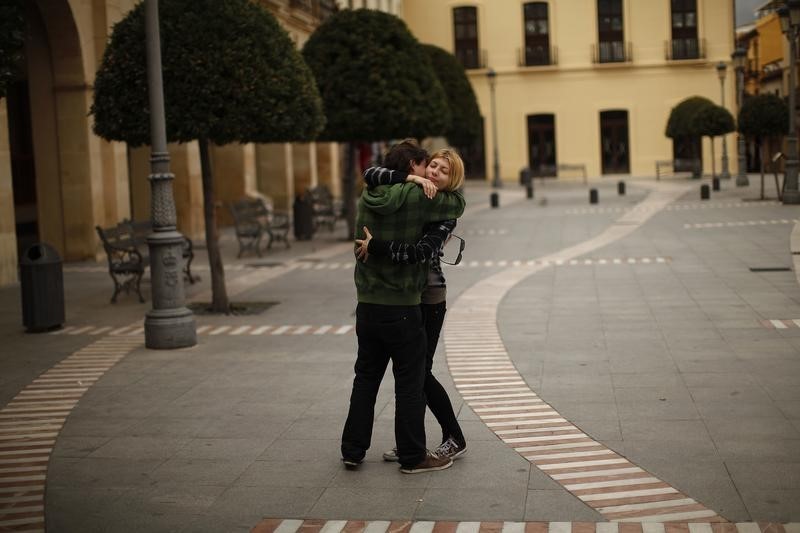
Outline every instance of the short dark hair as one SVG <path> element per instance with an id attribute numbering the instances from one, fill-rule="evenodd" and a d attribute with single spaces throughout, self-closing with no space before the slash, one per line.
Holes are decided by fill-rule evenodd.
<path id="1" fill-rule="evenodd" d="M 394 144 L 386 154 L 383 161 L 383 166 L 391 170 L 409 171 L 412 163 L 419 163 L 427 160 L 428 154 L 426 150 L 422 148 L 416 140 L 409 138 Z"/>

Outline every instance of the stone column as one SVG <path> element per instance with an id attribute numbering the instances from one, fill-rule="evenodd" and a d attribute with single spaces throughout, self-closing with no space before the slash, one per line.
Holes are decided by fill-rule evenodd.
<path id="1" fill-rule="evenodd" d="M 0 287 L 12 284 L 17 282 L 17 247 L 11 167 L 11 158 L 8 133 L 7 105 L 7 99 L 3 98 L 0 102 Z"/>
<path id="2" fill-rule="evenodd" d="M 259 191 L 273 200 L 276 209 L 287 212 L 291 210 L 295 192 L 294 183 L 293 153 L 292 145 L 287 143 L 256 144 L 256 177 L 257 187 Z"/>

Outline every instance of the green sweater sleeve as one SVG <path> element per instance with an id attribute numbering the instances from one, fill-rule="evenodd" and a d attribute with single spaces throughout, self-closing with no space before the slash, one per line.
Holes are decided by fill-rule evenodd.
<path id="1" fill-rule="evenodd" d="M 427 222 L 449 220 L 458 218 L 463 214 L 465 207 L 465 200 L 462 193 L 458 191 L 450 192 L 439 192 L 434 198 L 429 199 L 421 192 L 421 188 L 417 187 L 419 193 L 422 197 L 421 202 L 426 209 L 424 211 Z"/>

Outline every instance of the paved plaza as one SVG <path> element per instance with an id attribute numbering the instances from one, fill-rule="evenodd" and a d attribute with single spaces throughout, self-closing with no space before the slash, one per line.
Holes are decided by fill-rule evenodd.
<path id="1" fill-rule="evenodd" d="M 536 182 L 535 198 L 526 200 L 524 189 L 508 184 L 500 193 L 500 209 L 490 209 L 487 185 L 467 183 L 467 209 L 455 232 L 468 241 L 461 265 L 444 268 L 448 279 L 448 315 L 433 370 L 448 391 L 468 440 L 468 453 L 447 471 L 408 476 L 380 457 L 393 443 L 393 380 L 388 372 L 378 398 L 373 445 L 359 470 L 345 471 L 339 460 L 339 440 L 347 408 L 355 358 L 353 256 L 343 228 L 254 257 L 235 258 L 238 245 L 227 230 L 221 242 L 231 300 L 273 303 L 262 314 L 246 316 L 197 316 L 198 346 L 174 351 L 145 350 L 141 321 L 149 306 L 126 294 L 110 305 L 112 285 L 103 263 L 65 264 L 67 318 L 64 330 L 36 335 L 22 332 L 19 287 L 0 288 L 0 530 L 46 530 L 58 532 L 275 532 L 495 531 L 547 533 L 798 533 L 800 518 L 800 287 L 792 267 L 789 239 L 800 208 L 758 198 L 757 175 L 746 189 L 725 181 L 709 201 L 700 201 L 700 181 L 628 179 L 626 196 L 618 196 L 616 180 L 595 181 L 601 202 L 589 206 L 588 187 L 578 182 Z M 187 288 L 189 302 L 209 301 L 209 274 L 201 246 L 195 263 L 202 282 Z M 440 443 L 438 426 L 430 414 L 426 423 L 430 448 Z"/>

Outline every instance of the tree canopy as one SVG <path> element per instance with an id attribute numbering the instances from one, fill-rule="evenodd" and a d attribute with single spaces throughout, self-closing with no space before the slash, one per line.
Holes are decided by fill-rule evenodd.
<path id="1" fill-rule="evenodd" d="M 324 124 L 320 98 L 311 73 L 286 33 L 270 13 L 249 0 L 162 0 L 159 4 L 160 27 L 167 136 L 170 142 L 184 142 L 205 138 L 217 144 L 235 142 L 281 142 L 313 139 Z M 114 28 L 95 81 L 95 97 L 91 112 L 95 118 L 94 131 L 104 139 L 125 141 L 134 146 L 150 143 L 149 105 L 147 87 L 144 14 L 144 3 L 138 3 Z"/>
<path id="2" fill-rule="evenodd" d="M 445 92 L 450 112 L 451 120 L 445 130 L 444 134 L 450 144 L 457 146 L 471 145 L 481 132 L 482 126 L 481 117 L 475 94 L 462 66 L 453 54 L 433 45 L 424 44 L 423 48 L 429 57 L 431 64 Z"/>
<path id="3" fill-rule="evenodd" d="M 303 55 L 314 74 L 324 103 L 327 125 L 320 135 L 320 139 L 344 142 L 379 141 L 413 136 L 420 137 L 443 134 L 450 122 L 450 114 L 444 91 L 425 52 L 401 20 L 395 16 L 375 10 L 359 9 L 340 11 L 329 18 L 313 33 L 303 49 Z"/>
<path id="4" fill-rule="evenodd" d="M 693 96 L 682 101 L 672 109 L 667 123 L 665 135 L 670 138 L 675 139 L 696 137 L 700 137 L 703 135 L 698 128 L 701 125 L 694 119 L 698 114 L 705 109 L 715 107 L 714 103 L 706 98 L 698 96 Z"/>
<path id="5" fill-rule="evenodd" d="M 693 118 L 694 123 L 691 128 L 702 136 L 714 137 L 726 134 L 735 131 L 736 127 L 734 117 L 726 108 L 715 105 L 710 106 L 703 106 Z"/>
<path id="6" fill-rule="evenodd" d="M 25 26 L 23 6 L 22 0 L 0 0 L 0 99 L 6 95 L 8 83 L 15 77 L 17 67 L 22 59 L 22 55 L 24 43 L 24 30 Z"/>
<path id="7" fill-rule="evenodd" d="M 763 94 L 746 98 L 739 113 L 738 128 L 740 132 L 746 135 L 761 138 L 776 137 L 788 133 L 788 105 L 779 97 L 772 94 Z"/>

